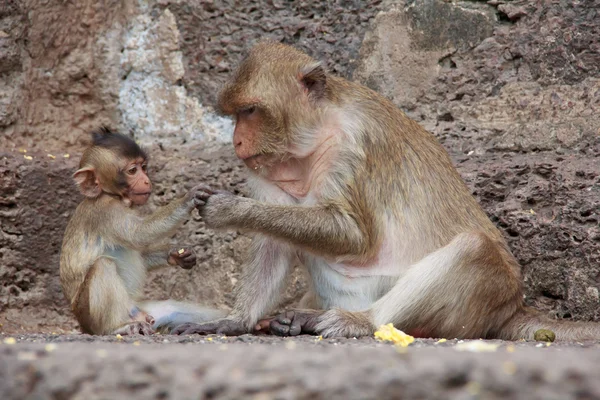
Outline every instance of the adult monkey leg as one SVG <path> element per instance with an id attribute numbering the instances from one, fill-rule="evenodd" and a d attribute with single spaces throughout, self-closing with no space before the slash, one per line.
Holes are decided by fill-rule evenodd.
<path id="1" fill-rule="evenodd" d="M 286 278 L 292 267 L 295 256 L 289 246 L 262 235 L 256 235 L 249 250 L 251 258 L 242 268 L 241 284 L 236 289 L 235 303 L 232 311 L 227 317 L 204 323 L 189 323 L 178 326 L 170 333 L 183 335 L 194 334 L 214 334 L 237 335 L 254 331 L 258 320 L 274 306 L 285 283 Z"/>
<path id="2" fill-rule="evenodd" d="M 117 270 L 117 265 L 109 257 L 101 257 L 95 261 L 88 271 L 74 303 L 72 307 L 84 333 L 94 334 L 152 334 L 153 330 L 151 326 L 154 321 L 151 317 L 137 307 L 131 298 Z"/>
<path id="3" fill-rule="evenodd" d="M 504 325 L 520 310 L 520 279 L 504 258 L 504 254 L 497 250 L 497 244 L 483 233 L 462 233 L 448 245 L 429 255 L 410 267 L 391 289 L 368 309 L 362 312 L 350 312 L 336 308 L 327 311 L 309 310 L 288 311 L 276 317 L 271 323 L 271 331 L 275 334 L 285 336 L 303 333 L 318 334 L 328 337 L 342 336 L 353 337 L 372 335 L 377 326 L 389 323 L 410 334 L 422 337 L 449 337 L 478 338 L 493 337 L 499 333 Z"/>

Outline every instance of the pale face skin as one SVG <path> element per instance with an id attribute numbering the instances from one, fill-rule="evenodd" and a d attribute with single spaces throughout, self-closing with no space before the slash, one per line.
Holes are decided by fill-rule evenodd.
<path id="1" fill-rule="evenodd" d="M 141 158 L 139 158 L 127 164 L 127 165 L 124 169 L 128 184 L 127 196 L 133 205 L 140 206 L 146 204 L 152 191 L 152 185 L 147 174 L 147 161 Z"/>

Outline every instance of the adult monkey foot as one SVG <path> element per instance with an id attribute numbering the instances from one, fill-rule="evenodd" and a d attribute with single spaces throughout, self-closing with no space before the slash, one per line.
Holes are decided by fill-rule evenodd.
<path id="1" fill-rule="evenodd" d="M 317 334 L 316 327 L 319 321 L 319 317 L 324 313 L 320 310 L 290 310 L 282 313 L 270 320 L 269 328 L 271 333 L 278 336 L 296 336 L 302 334 Z"/>
<path id="2" fill-rule="evenodd" d="M 248 333 L 248 331 L 242 322 L 225 318 L 209 322 L 201 323 L 185 323 L 174 328 L 171 332 L 171 334 L 178 335 L 187 335 L 198 334 L 202 335 L 215 334 L 220 334 L 228 336 L 237 336 Z"/>

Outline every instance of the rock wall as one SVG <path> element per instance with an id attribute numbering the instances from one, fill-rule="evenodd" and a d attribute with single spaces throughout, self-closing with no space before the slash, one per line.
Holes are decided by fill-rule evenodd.
<path id="1" fill-rule="evenodd" d="M 555 1 L 516 1 L 460 2 L 407 0 L 387 4 L 365 36 L 354 78 L 385 95 L 437 136 L 452 155 L 461 173 L 494 222 L 504 231 L 513 251 L 523 266 L 527 302 L 558 316 L 598 320 L 600 269 L 599 207 L 600 203 L 600 118 L 600 34 L 599 1 L 577 2 Z"/>
<path id="2" fill-rule="evenodd" d="M 527 292 L 526 301 L 559 316 L 597 320 L 600 255 L 598 155 L 600 147 L 600 49 L 600 1 L 445 1 L 441 0 L 260 2 L 156 0 L 116 0 L 67 2 L 0 2 L 0 322 L 4 331 L 47 331 L 77 328 L 62 296 L 58 280 L 58 256 L 64 227 L 79 199 L 70 180 L 90 129 L 103 123 L 131 133 L 153 154 L 151 172 L 156 188 L 149 209 L 166 203 L 197 181 L 244 193 L 244 170 L 230 150 L 231 121 L 216 116 L 211 108 L 218 90 L 253 42 L 266 37 L 290 43 L 325 61 L 329 69 L 381 92 L 437 136 L 452 155 L 459 170 L 492 219 L 500 226 L 523 266 Z M 219 234 L 206 230 L 195 217 L 172 240 L 193 245 L 200 263 L 193 271 L 166 269 L 153 274 L 145 290 L 148 297 L 185 299 L 217 306 L 229 306 L 248 238 L 235 232 Z M 298 270 L 289 284 L 283 305 L 292 304 L 306 286 Z"/>

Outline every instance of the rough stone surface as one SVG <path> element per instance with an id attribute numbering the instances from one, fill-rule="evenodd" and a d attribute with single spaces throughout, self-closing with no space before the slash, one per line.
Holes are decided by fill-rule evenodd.
<path id="1" fill-rule="evenodd" d="M 361 42 L 370 21 L 380 8 L 380 1 L 374 0 L 351 1 L 339 0 L 330 1 L 308 0 L 290 2 L 278 0 L 266 2 L 253 0 L 241 2 L 230 0 L 206 1 L 161 0 L 163 7 L 170 9 L 176 17 L 182 37 L 182 49 L 185 61 L 186 72 L 183 82 L 190 92 L 207 104 L 214 104 L 218 91 L 251 46 L 259 40 L 270 39 L 293 45 L 324 61 L 329 70 L 349 78 L 355 66 Z"/>
<path id="2" fill-rule="evenodd" d="M 136 130 L 137 138 L 151 145 L 152 173 L 156 188 L 150 209 L 170 200 L 187 186 L 200 181 L 244 193 L 244 176 L 229 147 L 220 145 L 232 127 L 209 111 L 217 89 L 254 41 L 267 37 L 294 44 L 326 62 L 332 71 L 355 78 L 385 94 L 433 132 L 450 152 L 461 173 L 492 219 L 500 226 L 523 267 L 528 302 L 556 316 L 597 320 L 600 282 L 598 134 L 600 23 L 597 17 L 599 1 L 507 2 L 457 2 L 413 0 L 402 2 L 279 2 L 235 4 L 227 1 L 191 2 L 162 0 L 146 2 L 1 2 L 0 7 L 0 283 L 0 322 L 5 332 L 69 329 L 76 328 L 59 289 L 57 272 L 61 233 L 78 200 L 70 179 L 82 148 L 83 132 L 103 122 Z M 192 271 L 165 269 L 149 277 L 147 297 L 184 299 L 222 306 L 229 306 L 248 238 L 237 233 L 217 234 L 207 230 L 195 218 L 172 240 L 193 245 L 201 263 Z M 305 286 L 298 272 L 292 279 L 283 305 L 292 303 Z"/>
<path id="3" fill-rule="evenodd" d="M 45 399 L 69 398 L 78 399 L 165 399 L 169 398 L 184 399 L 405 399 L 537 399 L 550 400 L 591 399 L 600 396 L 598 364 L 600 357 L 599 344 L 555 343 L 550 346 L 530 342 L 514 344 L 495 342 L 499 346 L 495 352 L 476 353 L 459 351 L 455 340 L 437 344 L 432 340 L 417 341 L 400 354 L 389 344 L 376 342 L 372 339 L 318 340 L 313 337 L 302 336 L 292 340 L 268 337 L 245 336 L 234 338 L 156 336 L 152 337 L 96 338 L 85 335 L 29 335 L 17 338 L 18 342 L 12 345 L 0 344 L 0 397 L 7 400 L 28 398 Z"/>
<path id="4" fill-rule="evenodd" d="M 506 2 L 488 2 L 499 6 L 488 5 L 482 2 L 446 2 L 441 0 L 423 1 L 408 0 L 395 3 L 376 17 L 372 30 L 366 35 L 354 78 L 387 96 L 441 139 L 454 138 L 444 143 L 451 152 L 535 151 L 582 146 L 600 134 L 600 121 L 593 117 L 600 111 L 600 26 L 598 22 L 598 1 L 577 1 L 533 2 L 521 0 Z"/>

